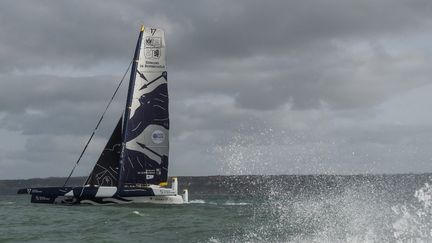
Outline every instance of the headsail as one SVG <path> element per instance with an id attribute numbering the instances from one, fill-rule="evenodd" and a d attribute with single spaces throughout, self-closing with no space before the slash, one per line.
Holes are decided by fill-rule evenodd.
<path id="1" fill-rule="evenodd" d="M 125 114 L 123 132 L 123 148 L 120 163 L 121 167 L 120 172 L 120 184 L 124 187 L 134 187 L 138 185 L 149 184 L 158 184 L 167 182 L 169 145 L 168 136 L 169 125 L 168 102 L 167 75 L 165 57 L 165 42 L 163 29 L 143 28 L 140 34 L 136 49 L 134 66 L 132 67 L 131 78 Z"/>
<path id="2" fill-rule="evenodd" d="M 120 119 L 116 127 L 104 149 L 91 173 L 87 179 L 85 185 L 113 186 L 118 186 L 119 170 L 119 164 L 121 148 L 121 135 L 122 119 Z"/>

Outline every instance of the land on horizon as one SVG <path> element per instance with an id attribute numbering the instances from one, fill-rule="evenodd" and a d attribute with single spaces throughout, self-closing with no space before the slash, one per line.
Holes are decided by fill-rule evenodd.
<path id="1" fill-rule="evenodd" d="M 320 174 L 312 175 L 223 175 L 201 176 L 177 176 L 179 180 L 179 190 L 188 188 L 191 194 L 230 194 L 234 195 L 239 193 L 243 194 L 254 193 L 265 190 L 271 187 L 283 188 L 288 191 L 296 192 L 303 191 L 313 192 L 338 191 L 348 185 L 356 187 L 363 186 L 368 183 L 371 183 L 382 188 L 390 188 L 390 190 L 398 190 L 398 187 L 410 185 L 415 189 L 423 185 L 424 181 L 432 179 L 432 173 L 408 173 L 404 174 L 372 174 L 338 175 Z M 21 188 L 56 186 L 63 185 L 66 179 L 65 177 L 49 177 L 47 178 L 39 178 L 8 180 L 0 180 L 0 195 L 11 195 L 16 194 L 17 190 Z M 70 186 L 75 186 L 82 185 L 87 177 L 71 177 L 68 184 Z"/>

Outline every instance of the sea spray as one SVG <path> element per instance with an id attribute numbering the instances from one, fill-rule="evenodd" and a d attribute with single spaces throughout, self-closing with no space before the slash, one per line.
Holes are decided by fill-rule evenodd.
<path id="1" fill-rule="evenodd" d="M 393 206 L 392 209 L 397 217 L 393 224 L 394 236 L 397 242 L 432 242 L 432 185 L 425 183 L 423 187 L 415 191 L 414 195 L 416 202 L 402 205 Z"/>
<path id="2" fill-rule="evenodd" d="M 347 188 L 342 192 L 320 193 L 313 195 L 307 194 L 294 194 L 279 187 L 275 186 L 262 195 L 265 199 L 253 205 L 253 216 L 248 223 L 231 237 L 238 241 L 250 241 L 254 242 L 273 241 L 318 242 L 381 242 L 391 241 L 391 237 L 389 223 L 388 204 L 380 200 L 372 191 L 372 185 L 367 184 L 359 187 Z"/>
<path id="3" fill-rule="evenodd" d="M 387 177 L 361 176 L 328 176 L 322 175 L 300 176 L 290 176 L 289 182 L 283 179 L 288 177 L 269 176 L 247 176 L 251 174 L 275 173 L 282 163 L 288 160 L 300 161 L 305 160 L 300 153 L 294 153 L 292 157 L 287 151 L 280 152 L 286 157 L 276 155 L 274 148 L 287 141 L 274 142 L 281 136 L 275 135 L 275 131 L 268 129 L 257 133 L 258 137 L 234 134 L 227 143 L 216 147 L 215 151 L 220 154 L 223 162 L 221 169 L 222 174 L 246 175 L 237 177 L 230 177 L 224 182 L 232 194 L 247 195 L 254 197 L 254 201 L 250 206 L 252 213 L 249 222 L 240 227 L 231 236 L 230 241 L 249 242 L 281 241 L 308 242 L 390 242 L 395 240 L 392 231 L 392 224 L 393 214 L 391 208 L 395 195 L 392 180 L 386 181 Z M 320 156 L 308 155 L 312 162 L 321 170 Z M 318 150 L 319 154 L 323 154 L 318 149 L 311 152 L 312 154 Z"/>

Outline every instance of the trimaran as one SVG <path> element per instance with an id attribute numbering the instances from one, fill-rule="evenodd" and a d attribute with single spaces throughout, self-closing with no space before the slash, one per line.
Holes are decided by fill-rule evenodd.
<path id="1" fill-rule="evenodd" d="M 136 46 L 132 65 L 127 98 L 126 107 L 122 117 L 119 121 L 98 160 L 83 186 L 73 187 L 69 186 L 55 187 L 25 188 L 19 190 L 17 194 L 31 194 L 31 203 L 77 204 L 83 203 L 92 204 L 154 203 L 180 204 L 188 201 L 188 193 L 185 189 L 181 195 L 178 194 L 178 182 L 176 177 L 172 178 L 171 188 L 168 187 L 169 120 L 168 103 L 167 76 L 165 53 L 166 49 L 164 31 L 157 28 L 146 28 L 142 25 Z"/>

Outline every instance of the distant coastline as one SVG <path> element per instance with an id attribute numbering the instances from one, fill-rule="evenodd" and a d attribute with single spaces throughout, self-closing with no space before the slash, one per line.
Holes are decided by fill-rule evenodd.
<path id="1" fill-rule="evenodd" d="M 247 175 L 225 176 L 218 175 L 214 176 L 179 176 L 179 186 L 180 190 L 188 188 L 191 194 L 222 194 L 245 195 L 255 193 L 260 190 L 267 190 L 272 187 L 282 188 L 293 193 L 306 191 L 313 193 L 317 193 L 336 192 L 342 190 L 348 185 L 355 186 L 361 186 L 368 182 L 372 183 L 375 187 L 384 187 L 390 190 L 397 190 L 402 186 L 410 186 L 414 190 L 426 182 L 432 180 L 432 173 L 426 173 L 422 174 L 388 174 L 374 175 L 370 174 L 362 175 Z M 11 195 L 15 194 L 19 188 L 36 187 L 62 186 L 66 178 L 60 177 L 50 177 L 48 178 L 40 178 L 9 180 L 0 180 L 0 195 Z M 67 185 L 75 186 L 82 185 L 87 177 L 72 177 Z"/>

